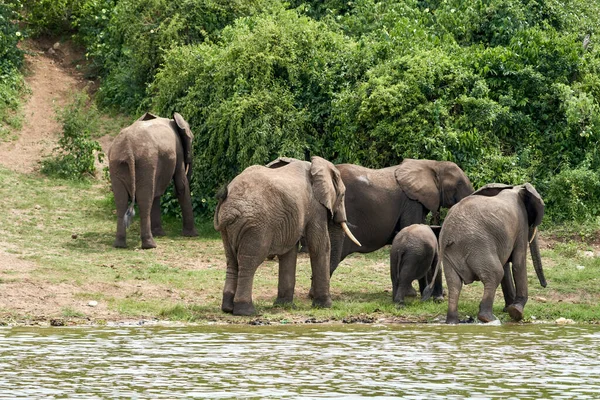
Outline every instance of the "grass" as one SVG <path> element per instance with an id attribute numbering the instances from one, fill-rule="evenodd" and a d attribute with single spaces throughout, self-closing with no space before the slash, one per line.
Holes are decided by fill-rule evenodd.
<path id="1" fill-rule="evenodd" d="M 298 261 L 295 307 L 275 307 L 278 265 L 276 261 L 265 261 L 255 275 L 254 298 L 259 317 L 235 317 L 219 311 L 225 273 L 225 261 L 221 241 L 210 220 L 199 223 L 200 238 L 180 237 L 181 221 L 168 219 L 164 222 L 167 236 L 157 239 L 158 248 L 146 251 L 140 250 L 139 221 L 137 216 L 128 232 L 128 249 L 113 249 L 116 220 L 109 184 L 104 181 L 76 182 L 24 175 L 0 168 L 0 236 L 0 247 L 5 253 L 34 265 L 24 272 L 16 268 L 0 268 L 0 293 L 6 293 L 7 285 L 29 282 L 44 288 L 70 287 L 72 301 L 63 304 L 59 312 L 47 312 L 41 319 L 62 318 L 76 319 L 86 317 L 104 324 L 107 319 L 152 318 L 189 322 L 252 323 L 277 323 L 335 321 L 342 322 L 439 322 L 444 320 L 447 305 L 414 300 L 399 310 L 392 302 L 389 272 L 389 247 L 369 254 L 354 254 L 342 262 L 330 281 L 334 307 L 328 309 L 314 309 L 307 295 L 310 285 L 310 268 L 308 256 L 303 253 Z M 529 301 L 525 309 L 525 322 L 544 320 L 553 321 L 562 316 L 580 322 L 600 323 L 600 257 L 590 256 L 591 247 L 571 232 L 566 238 L 556 235 L 562 227 L 552 227 L 540 233 L 546 241 L 542 254 L 548 287 L 541 289 L 531 265 L 529 265 Z M 460 319 L 476 316 L 483 287 L 477 282 L 463 288 L 459 303 Z M 18 308 L 5 304 L 0 306 L 0 323 L 31 320 L 31 310 L 44 310 L 44 303 Z M 94 316 L 95 309 L 87 308 L 84 315 L 76 305 L 96 299 L 111 314 Z M 503 302 L 501 291 L 497 290 L 494 314 L 503 321 L 509 321 L 508 315 L 502 312 Z"/>

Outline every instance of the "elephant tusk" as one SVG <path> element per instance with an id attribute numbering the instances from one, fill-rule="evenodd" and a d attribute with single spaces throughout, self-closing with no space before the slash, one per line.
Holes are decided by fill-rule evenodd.
<path id="1" fill-rule="evenodd" d="M 360 242 L 356 239 L 349 229 L 346 223 L 347 222 L 342 222 L 341 225 L 344 231 L 350 240 L 352 240 L 355 244 L 359 246 L 359 247 L 362 246 Z"/>
<path id="2" fill-rule="evenodd" d="M 534 231 L 532 235 L 530 241 L 529 239 L 529 243 L 530 245 L 533 241 L 537 233 L 537 226 L 536 228 L 535 226 Z"/>
<path id="3" fill-rule="evenodd" d="M 189 164 L 186 165 L 185 173 L 187 176 L 189 169 Z"/>

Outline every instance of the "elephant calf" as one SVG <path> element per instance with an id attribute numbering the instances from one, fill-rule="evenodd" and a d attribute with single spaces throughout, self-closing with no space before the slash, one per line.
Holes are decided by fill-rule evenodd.
<path id="1" fill-rule="evenodd" d="M 164 235 L 161 221 L 160 198 L 167 188 L 170 182 L 174 182 L 175 188 L 182 211 L 184 236 L 197 236 L 194 221 L 188 176 L 191 176 L 192 150 L 192 142 L 193 136 L 188 123 L 176 112 L 173 119 L 163 118 L 147 113 L 131 125 L 123 129 L 115 139 L 108 153 L 109 168 L 112 188 L 114 194 L 118 218 L 116 238 L 113 247 L 126 248 L 126 229 L 129 225 L 134 214 L 134 205 L 137 201 L 140 213 L 142 249 L 157 247 L 153 237 Z"/>
<path id="2" fill-rule="evenodd" d="M 390 255 L 390 271 L 393 289 L 393 301 L 399 305 L 404 305 L 404 298 L 412 288 L 411 284 L 414 280 L 423 278 L 431 272 L 433 272 L 438 262 L 438 237 L 441 227 L 437 226 L 430 226 L 422 224 L 413 224 L 404 228 L 397 233 L 392 243 Z M 425 286 L 420 288 L 422 293 Z"/>

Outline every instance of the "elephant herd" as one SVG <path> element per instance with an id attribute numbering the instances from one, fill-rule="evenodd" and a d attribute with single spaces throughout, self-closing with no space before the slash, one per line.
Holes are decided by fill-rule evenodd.
<path id="1" fill-rule="evenodd" d="M 483 322 L 493 321 L 492 306 L 497 287 L 501 285 L 505 301 L 505 309 L 514 320 L 522 319 L 527 296 L 526 253 L 529 245 L 535 270 L 542 286 L 546 287 L 536 234 L 544 213 L 544 202 L 530 183 L 517 186 L 489 183 L 475 192 L 466 174 L 454 162 L 406 159 L 398 165 L 380 169 L 372 169 L 350 164 L 335 164 L 314 155 L 310 162 L 281 157 L 264 166 L 255 165 L 247 168 L 217 194 L 218 203 L 214 217 L 214 227 L 221 234 L 227 265 L 221 310 L 238 315 L 250 315 L 256 313 L 252 299 L 253 280 L 257 268 L 269 256 L 277 255 L 279 263 L 277 304 L 293 303 L 296 274 L 296 263 L 301 239 L 308 250 L 312 273 L 310 294 L 315 307 L 331 307 L 330 278 L 344 257 L 356 252 L 369 253 L 390 244 L 390 272 L 393 288 L 393 300 L 400 306 L 411 292 L 413 280 L 418 280 L 422 300 L 443 300 L 441 265 L 444 270 L 448 291 L 447 323 L 458 323 L 457 304 L 462 285 L 478 280 L 483 282 L 484 290 L 478 317 Z M 130 224 L 136 202 L 140 211 L 142 248 L 156 248 L 154 236 L 164 235 L 160 217 L 160 198 L 172 179 L 182 211 L 184 236 L 196 236 L 189 183 L 191 173 L 193 136 L 188 123 L 176 112 L 171 120 L 146 113 L 116 137 L 108 153 L 109 169 L 118 217 L 115 247 L 125 247 L 126 228 Z M 428 212 L 438 212 L 441 207 L 450 208 L 442 227 L 424 225 Z"/>

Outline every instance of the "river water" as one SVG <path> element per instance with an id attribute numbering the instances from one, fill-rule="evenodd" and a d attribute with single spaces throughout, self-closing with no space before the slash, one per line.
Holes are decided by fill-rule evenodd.
<path id="1" fill-rule="evenodd" d="M 576 398 L 600 398 L 600 326 L 515 325 L 489 326 L 472 324 L 455 326 L 437 325 L 357 325 L 344 326 L 322 325 L 261 327 L 245 326 L 32 328 L 0 328 L 0 398 L 128 398 L 137 399 L 160 398 L 355 398 L 364 397 L 417 399 L 478 398 Z"/>

